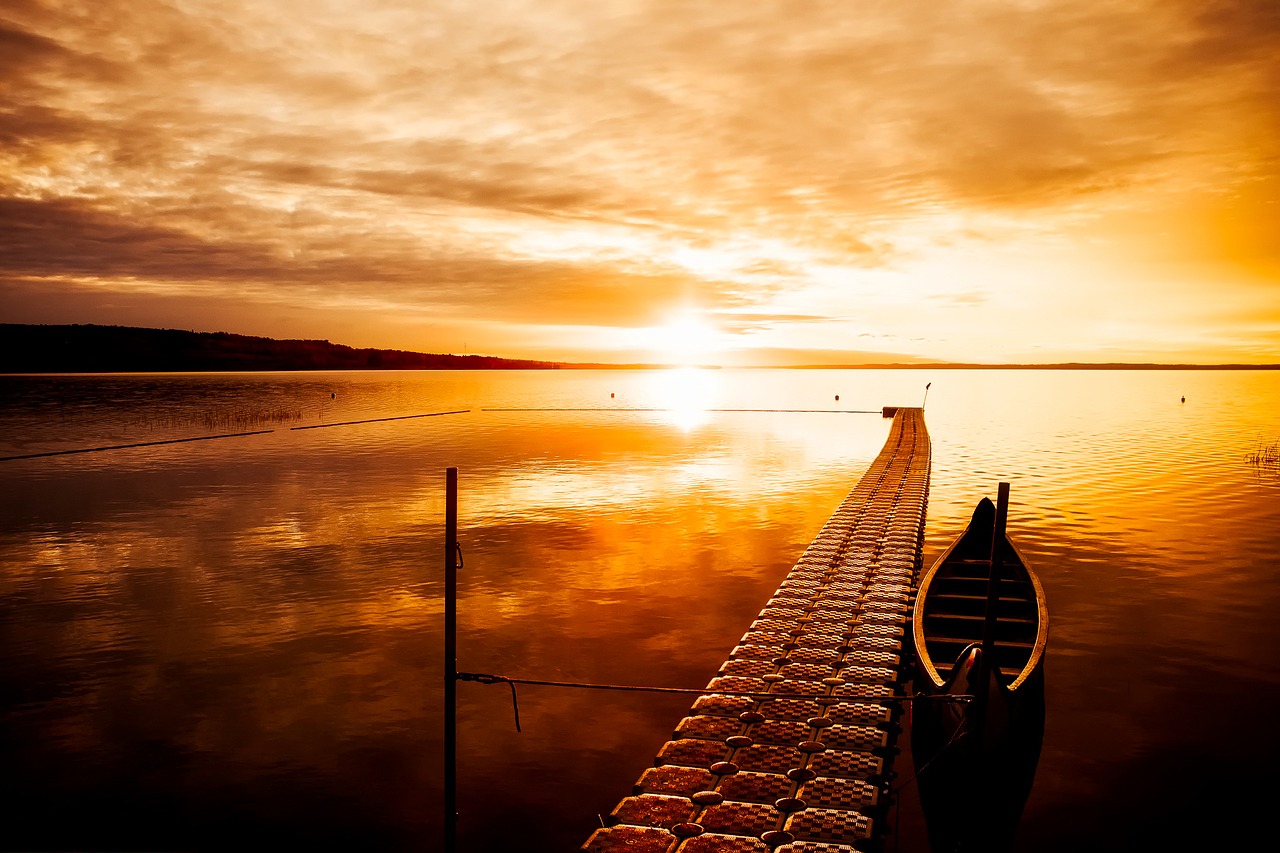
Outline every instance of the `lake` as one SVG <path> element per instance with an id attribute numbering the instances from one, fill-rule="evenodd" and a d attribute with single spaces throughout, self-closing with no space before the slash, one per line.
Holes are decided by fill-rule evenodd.
<path id="1" fill-rule="evenodd" d="M 1002 480 L 1011 483 L 1010 534 L 1040 574 L 1050 603 L 1046 733 L 1036 781 L 1019 833 L 1019 850 L 1244 849 L 1255 831 L 1265 836 L 1280 738 L 1271 721 L 1280 690 L 1280 470 L 1246 457 L 1280 440 L 1280 371 L 1081 371 L 900 369 L 891 370 L 449 371 L 0 377 L 0 632 L 0 725 L 6 849 L 173 850 L 320 846 L 392 851 L 439 849 L 442 828 L 444 470 L 459 468 L 459 668 L 531 679 L 702 688 L 802 552 L 878 452 L 889 430 L 882 406 L 923 406 L 934 449 L 924 559 L 929 566 Z M 690 707 L 690 697 L 522 686 L 518 734 L 506 685 L 459 684 L 459 826 L 461 851 L 576 850 L 624 795 Z M 890 851 L 925 851 L 908 768 L 901 768 Z"/>

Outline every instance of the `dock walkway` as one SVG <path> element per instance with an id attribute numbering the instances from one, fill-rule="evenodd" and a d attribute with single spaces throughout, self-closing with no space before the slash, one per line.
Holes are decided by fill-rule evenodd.
<path id="1" fill-rule="evenodd" d="M 589 853 L 845 853 L 878 849 L 886 838 L 889 784 L 902 707 L 890 697 L 902 695 L 911 669 L 903 646 L 914 586 L 918 579 L 930 474 L 930 444 L 921 408 L 898 408 L 882 451 L 793 567 L 711 682 L 635 784 L 635 795 L 624 798 L 612 812 L 609 825 L 594 832 L 580 849 Z"/>

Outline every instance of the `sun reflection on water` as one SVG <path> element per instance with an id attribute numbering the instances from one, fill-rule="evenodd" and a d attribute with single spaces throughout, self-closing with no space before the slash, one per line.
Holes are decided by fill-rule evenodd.
<path id="1" fill-rule="evenodd" d="M 717 406 L 719 387 L 714 370 L 691 367 L 682 367 L 654 372 L 649 378 L 647 393 L 656 408 L 663 410 L 664 420 L 687 433 L 711 421 L 711 411 Z"/>

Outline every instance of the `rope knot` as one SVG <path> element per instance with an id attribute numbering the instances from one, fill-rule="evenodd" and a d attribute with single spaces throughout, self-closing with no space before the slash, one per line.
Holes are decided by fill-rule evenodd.
<path id="1" fill-rule="evenodd" d="M 517 694 L 515 682 L 509 677 L 494 674 L 457 672 L 454 677 L 460 681 L 467 681 L 488 684 L 506 683 L 510 687 L 516 731 L 521 732 Z"/>

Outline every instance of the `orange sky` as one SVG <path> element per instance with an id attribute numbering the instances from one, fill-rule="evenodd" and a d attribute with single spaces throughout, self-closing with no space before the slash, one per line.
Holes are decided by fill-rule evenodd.
<path id="1" fill-rule="evenodd" d="M 692 361 L 728 364 L 946 360 L 986 362 L 1127 361 L 1280 363 L 1280 5 L 1273 0 L 758 2 L 661 0 L 5 0 L 0 26 L 0 322 L 121 324 L 325 339 L 343 344 L 576 361 Z"/>

